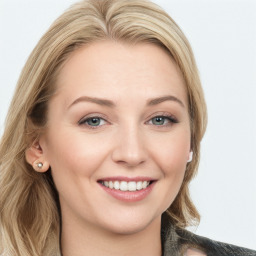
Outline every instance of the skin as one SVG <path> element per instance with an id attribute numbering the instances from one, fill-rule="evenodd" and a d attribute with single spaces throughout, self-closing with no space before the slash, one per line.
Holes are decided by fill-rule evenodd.
<path id="1" fill-rule="evenodd" d="M 182 183 L 190 150 L 190 130 L 187 95 L 183 78 L 172 58 L 161 48 L 152 44 L 139 44 L 132 46 L 111 41 L 105 41 L 84 46 L 72 53 L 60 72 L 57 82 L 57 94 L 49 101 L 48 123 L 46 131 L 39 140 L 26 154 L 27 160 L 35 167 L 37 162 L 44 162 L 44 167 L 37 171 L 46 171 L 51 166 L 53 178 L 59 193 L 62 219 L 62 233 L 61 238 L 62 252 L 64 256 L 99 255 L 140 255 L 161 255 L 161 242 L 160 235 L 161 215 L 175 199 Z M 155 180 L 152 191 L 142 200 L 135 202 L 124 202 L 113 197 L 104 191 L 98 181 L 112 176 L 137 177 L 149 177 Z M 102 98 L 112 101 L 115 107 L 84 101 L 83 96 Z M 177 100 L 166 100 L 160 103 L 148 106 L 147 101 L 167 95 L 174 96 Z M 89 118 L 100 117 L 94 127 Z M 155 119 L 156 115 L 161 117 L 160 122 Z M 173 123 L 166 115 L 171 116 Z"/>

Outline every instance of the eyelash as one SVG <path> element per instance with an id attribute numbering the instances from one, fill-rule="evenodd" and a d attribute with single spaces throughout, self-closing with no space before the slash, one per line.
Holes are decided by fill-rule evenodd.
<path id="1" fill-rule="evenodd" d="M 164 121 L 168 121 L 168 124 L 158 125 L 151 124 L 158 127 L 159 128 L 160 128 L 173 125 L 173 124 L 178 123 L 178 120 L 173 116 L 169 114 L 162 114 L 160 115 L 153 116 L 149 121 L 146 122 L 153 122 L 151 121 L 155 118 L 162 118 L 166 120 Z"/>
<path id="2" fill-rule="evenodd" d="M 161 128 L 173 125 L 173 124 L 178 123 L 178 120 L 173 116 L 169 114 L 162 114 L 160 115 L 156 115 L 150 118 L 150 120 L 146 122 L 148 123 L 154 119 L 155 118 L 163 118 L 168 121 L 168 124 L 158 125 L 150 124 L 155 126 Z M 102 121 L 107 122 L 105 118 L 101 116 L 97 115 L 97 116 L 88 117 L 86 118 L 82 118 L 78 123 L 78 125 L 84 125 L 88 127 L 86 128 L 92 129 L 96 129 L 104 125 L 105 124 L 95 126 L 89 125 L 88 126 L 88 122 L 94 119 L 104 120 Z"/>
<path id="3" fill-rule="evenodd" d="M 96 126 L 92 126 L 87 124 L 87 122 L 88 122 L 93 119 L 97 119 L 104 120 L 104 122 L 108 122 L 105 120 L 107 119 L 99 115 L 95 115 L 97 116 L 86 117 L 81 119 L 78 123 L 78 125 L 83 125 L 90 129 L 96 129 L 102 126 L 103 125 Z"/>

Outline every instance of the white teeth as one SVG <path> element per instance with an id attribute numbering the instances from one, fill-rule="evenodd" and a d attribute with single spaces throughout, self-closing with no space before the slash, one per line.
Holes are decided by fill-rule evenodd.
<path id="1" fill-rule="evenodd" d="M 148 186 L 148 182 L 147 181 L 143 181 L 142 186 L 143 190 L 144 189 Z"/>
<path id="2" fill-rule="evenodd" d="M 110 188 L 113 189 L 114 187 L 114 185 L 112 181 L 111 182 L 110 180 L 108 185 L 110 186 L 105 186 Z M 104 185 L 105 185 L 105 184 L 104 183 Z"/>
<path id="3" fill-rule="evenodd" d="M 102 184 L 107 187 L 111 189 L 114 189 L 124 191 L 133 191 L 140 190 L 144 189 L 148 187 L 150 182 L 148 181 L 137 181 L 139 182 L 132 181 L 128 182 L 124 181 L 103 181 Z"/>
<path id="4" fill-rule="evenodd" d="M 128 183 L 128 190 L 131 191 L 136 191 L 137 187 L 136 182 L 131 181 L 129 182 Z"/>
<path id="5" fill-rule="evenodd" d="M 128 186 L 127 182 L 123 181 L 121 181 L 120 184 L 120 190 L 123 191 L 127 191 L 128 187 Z"/>
<path id="6" fill-rule="evenodd" d="M 142 181 L 138 181 L 140 182 L 137 182 L 136 186 L 137 190 L 141 190 L 142 188 Z"/>
<path id="7" fill-rule="evenodd" d="M 120 187 L 120 183 L 118 181 L 114 181 L 114 189 L 118 190 Z"/>

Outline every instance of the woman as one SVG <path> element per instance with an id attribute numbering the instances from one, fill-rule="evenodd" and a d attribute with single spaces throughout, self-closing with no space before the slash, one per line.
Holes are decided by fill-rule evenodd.
<path id="1" fill-rule="evenodd" d="M 1 181 L 1 254 L 6 255 L 150 255 L 256 255 L 253 251 L 212 241 L 187 232 L 184 227 L 199 222 L 199 215 L 189 196 L 188 186 L 198 167 L 201 140 L 206 127 L 206 108 L 194 58 L 190 46 L 182 32 L 171 18 L 157 6 L 147 1 L 119 0 L 92 0 L 82 2 L 70 8 L 56 21 L 41 39 L 29 58 L 21 74 L 8 115 L 0 149 Z"/>

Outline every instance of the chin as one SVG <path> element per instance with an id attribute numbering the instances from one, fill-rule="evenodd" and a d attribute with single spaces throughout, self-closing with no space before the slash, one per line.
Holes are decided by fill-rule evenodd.
<path id="1" fill-rule="evenodd" d="M 114 234 L 118 235 L 122 235 L 126 236 L 133 235 L 137 233 L 139 233 L 146 229 L 147 229 L 148 225 L 143 225 L 141 224 L 135 225 L 134 224 L 129 226 L 128 225 L 118 226 L 112 226 L 108 228 L 109 231 Z"/>
<path id="2" fill-rule="evenodd" d="M 161 222 L 161 215 L 158 217 L 153 218 L 148 216 L 136 216 L 136 214 L 132 215 L 134 216 L 130 216 L 130 218 L 123 216 L 124 217 L 120 219 L 118 218 L 114 218 L 112 219 L 113 221 L 107 223 L 106 228 L 108 230 L 112 233 L 120 235 L 130 235 L 142 232 L 155 227 L 159 227 L 159 224 Z M 158 224 L 158 225 L 154 225 L 157 224 Z"/>

